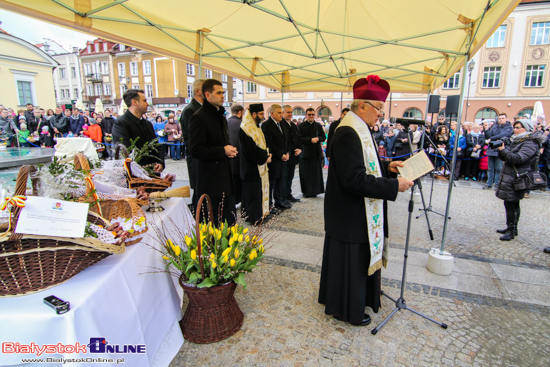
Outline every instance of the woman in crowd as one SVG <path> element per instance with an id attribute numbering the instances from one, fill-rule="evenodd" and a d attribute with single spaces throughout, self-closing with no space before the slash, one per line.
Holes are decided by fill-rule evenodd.
<path id="1" fill-rule="evenodd" d="M 480 132 L 481 127 L 477 123 L 473 123 L 471 131 L 466 137 L 466 145 L 467 143 L 466 154 L 467 160 L 464 161 L 464 166 L 465 180 L 473 179 L 475 182 L 477 179 L 479 160 L 481 158 L 483 150 L 483 146 L 485 143 L 484 134 Z"/>
<path id="2" fill-rule="evenodd" d="M 162 149 L 164 149 L 164 154 L 166 155 L 168 154 L 168 150 L 167 139 L 164 129 L 165 129 L 165 123 L 161 115 L 158 115 L 155 120 L 153 127 L 158 138 L 158 142 L 162 145 Z"/>
<path id="3" fill-rule="evenodd" d="M 412 141 L 413 135 L 411 131 L 407 131 L 408 129 L 398 124 L 398 132 L 396 135 L 395 150 L 395 154 L 396 160 L 401 160 L 403 161 L 409 158 L 409 154 L 411 153 L 409 142 Z"/>
<path id="4" fill-rule="evenodd" d="M 524 191 L 515 191 L 512 181 L 518 176 L 516 175 L 532 171 L 538 159 L 542 145 L 545 139 L 544 135 L 539 134 L 534 132 L 533 125 L 530 120 L 522 119 L 514 123 L 514 135 L 510 137 L 511 144 L 507 148 L 503 143 L 498 149 L 499 158 L 505 162 L 501 171 L 500 179 L 496 188 L 496 196 L 504 201 L 504 205 L 506 212 L 506 218 L 507 228 L 496 231 L 504 235 L 499 239 L 506 242 L 515 238 L 518 234 L 518 229 L 517 227 L 520 215 L 520 201 L 524 196 Z"/>
<path id="5" fill-rule="evenodd" d="M 53 110 L 54 109 L 49 109 L 47 110 L 46 119 L 49 121 L 51 117 L 55 115 L 55 114 Z"/>
<path id="6" fill-rule="evenodd" d="M 453 156 L 455 141 L 458 141 L 456 162 L 455 167 L 454 173 L 454 177 L 457 181 L 460 177 L 460 171 L 462 163 L 462 159 L 464 158 L 466 149 L 467 148 L 466 139 L 463 133 L 462 128 L 458 134 L 457 131 L 457 126 L 456 122 L 451 122 L 451 132 L 449 140 L 449 150 L 448 155 L 451 159 Z"/>
<path id="7" fill-rule="evenodd" d="M 440 125 L 438 128 L 436 133 L 434 137 L 434 143 L 438 148 L 437 155 L 445 157 L 447 155 L 449 140 L 449 133 L 445 125 Z M 444 161 L 442 158 L 438 157 L 436 161 L 436 167 L 443 167 L 444 171 Z"/>
<path id="8" fill-rule="evenodd" d="M 376 124 L 375 124 L 373 128 L 372 133 L 377 145 L 380 145 L 380 142 L 384 140 L 384 136 L 382 130 L 381 132 L 380 127 L 378 123 Z"/>
<path id="9" fill-rule="evenodd" d="M 180 160 L 180 150 L 179 146 L 181 139 L 182 134 L 181 131 L 181 127 L 177 121 L 175 121 L 173 113 L 170 113 L 164 129 L 165 134 L 167 137 L 168 143 L 170 147 L 170 155 L 173 160 Z"/>

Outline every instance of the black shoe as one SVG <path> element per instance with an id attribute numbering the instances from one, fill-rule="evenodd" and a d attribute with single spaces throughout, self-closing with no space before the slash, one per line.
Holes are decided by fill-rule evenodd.
<path id="1" fill-rule="evenodd" d="M 500 238 L 501 241 L 509 241 L 513 239 L 514 239 L 514 233 L 513 229 L 509 229 L 511 230 L 506 231 L 506 233 L 501 237 Z"/>
<path id="2" fill-rule="evenodd" d="M 482 189 L 485 189 L 483 190 L 487 189 L 491 189 L 492 187 L 493 186 L 485 185 L 484 185 Z"/>
<path id="3" fill-rule="evenodd" d="M 299 202 L 302 200 L 293 197 L 292 195 L 288 200 L 289 202 L 294 203 Z"/>
<path id="4" fill-rule="evenodd" d="M 366 326 L 370 324 L 371 323 L 371 319 L 369 315 L 368 314 L 364 314 L 364 318 L 361 321 L 357 322 L 349 322 L 348 320 L 348 323 L 354 326 Z M 343 321 L 341 317 L 335 315 L 334 318 L 340 321 Z"/>
<path id="5" fill-rule="evenodd" d="M 270 214 L 275 215 L 277 215 L 281 213 L 281 211 L 280 210 L 276 208 L 273 208 L 270 210 Z"/>
<path id="6" fill-rule="evenodd" d="M 287 202 L 283 202 L 281 203 L 275 203 L 275 208 L 283 210 L 288 209 L 289 209 L 293 206 L 289 203 Z"/>
<path id="7" fill-rule="evenodd" d="M 508 230 L 508 228 L 504 228 L 506 229 L 497 229 L 496 232 L 500 234 L 505 234 Z"/>
<path id="8" fill-rule="evenodd" d="M 544 249 L 543 252 L 545 253 L 549 253 L 550 255 L 550 247 L 548 247 Z"/>

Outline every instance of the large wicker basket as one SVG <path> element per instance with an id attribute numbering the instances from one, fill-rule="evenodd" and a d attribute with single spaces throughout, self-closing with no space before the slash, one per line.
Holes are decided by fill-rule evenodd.
<path id="1" fill-rule="evenodd" d="M 125 218 L 132 221 L 133 224 L 141 219 L 146 217 L 137 200 L 133 199 L 120 199 L 122 200 L 110 201 L 112 200 L 105 201 L 101 201 L 100 205 L 102 209 L 103 216 L 110 221 L 115 218 Z M 149 229 L 146 226 L 143 230 L 131 232 L 125 243 L 126 246 L 134 245 L 140 242 L 144 233 Z"/>
<path id="2" fill-rule="evenodd" d="M 179 280 L 181 286 L 189 299 L 189 303 L 184 315 L 180 323 L 184 338 L 189 341 L 196 343 L 212 343 L 225 339 L 234 334 L 241 328 L 244 320 L 244 315 L 240 309 L 234 295 L 237 284 L 233 282 L 208 288 L 199 288 L 186 285 L 183 281 L 183 274 Z M 208 194 L 203 194 L 198 203 L 197 208 L 201 208 L 203 200 L 207 199 L 208 204 L 209 218 L 213 218 L 212 208 Z M 200 238 L 200 210 L 197 210 L 196 217 L 196 238 Z M 203 260 L 202 256 L 198 256 L 202 279 L 205 279 Z M 202 254 L 202 244 L 198 240 L 198 254 Z"/>
<path id="3" fill-rule="evenodd" d="M 12 232 L 0 238 L 0 297 L 24 295 L 48 289 L 69 279 L 91 265 L 112 254 L 124 252 L 126 246 L 108 244 L 91 237 L 77 238 L 54 237 L 17 234 Z M 25 195 L 28 176 L 31 166 L 22 166 L 17 179 L 15 195 Z M 106 220 L 90 212 L 88 219 L 96 224 L 107 225 Z M 12 218 L 12 229 L 16 226 L 20 208 L 15 208 Z"/>

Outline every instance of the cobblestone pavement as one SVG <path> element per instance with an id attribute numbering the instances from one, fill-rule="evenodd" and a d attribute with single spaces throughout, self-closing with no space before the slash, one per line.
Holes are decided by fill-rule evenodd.
<path id="1" fill-rule="evenodd" d="M 444 276 L 437 286 L 420 278 L 409 277 L 405 293 L 408 307 L 449 325 L 446 330 L 408 311 L 399 311 L 375 337 L 369 332 L 396 307 L 393 302 L 383 296 L 381 310 L 377 315 L 367 308 L 374 322 L 366 327 L 354 327 L 325 315 L 323 306 L 317 303 L 320 267 L 318 257 L 308 257 L 308 253 L 321 253 L 323 243 L 323 200 L 321 196 L 303 200 L 281 214 L 273 225 L 284 236 L 267 251 L 268 256 L 254 273 L 248 275 L 248 289 L 237 288 L 236 297 L 245 316 L 243 327 L 237 334 L 223 341 L 208 345 L 185 342 L 170 366 L 199 365 L 314 366 L 321 365 L 408 366 L 442 365 L 459 366 L 550 366 L 550 304 L 546 297 L 532 302 L 529 296 L 517 297 L 499 296 L 501 290 L 486 292 L 473 290 L 457 290 Z M 546 222 L 549 194 L 536 192 L 521 202 L 522 212 L 519 228 L 519 238 L 509 242 L 500 242 L 494 229 L 504 227 L 504 207 L 492 190 L 481 190 L 481 184 L 459 181 L 453 191 L 445 248 L 458 259 L 479 270 L 486 266 L 516 270 L 519 278 L 532 273 L 522 284 L 531 292 L 548 292 L 550 256 L 542 252 L 543 247 L 549 246 Z M 430 242 L 425 217 L 413 218 L 410 245 L 410 261 L 426 254 L 429 248 L 440 246 L 444 217 L 429 212 L 428 216 L 435 238 Z M 402 256 L 407 226 L 407 207 L 410 194 L 402 193 L 389 207 L 391 246 L 396 253 L 394 257 Z M 444 214 L 448 188 L 447 182 L 435 181 L 431 209 Z M 399 296 L 401 278 L 382 271 L 382 288 L 395 299 Z M 185 184 L 186 170 L 184 165 L 169 162 L 168 168 L 178 174 Z M 424 180 L 424 193 L 429 200 L 431 180 Z M 295 193 L 300 193 L 297 178 L 293 186 Z M 500 288 L 496 278 L 490 287 Z M 415 204 L 415 216 L 421 213 L 417 210 L 421 205 Z M 470 277 L 474 282 L 482 277 Z M 279 248 L 285 242 L 287 247 Z"/>

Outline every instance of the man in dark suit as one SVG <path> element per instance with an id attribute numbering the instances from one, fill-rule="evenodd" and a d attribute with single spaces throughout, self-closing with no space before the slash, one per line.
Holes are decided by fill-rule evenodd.
<path id="1" fill-rule="evenodd" d="M 190 185 L 191 189 L 196 190 L 197 171 L 196 166 L 196 160 L 191 156 L 190 151 L 189 125 L 191 116 L 201 108 L 204 98 L 202 94 L 202 85 L 206 79 L 196 79 L 193 83 L 192 88 L 194 92 L 192 101 L 186 106 L 181 115 L 180 119 L 180 123 L 182 131 L 182 135 L 185 145 L 185 153 L 187 164 Z M 193 203 L 195 203 L 195 190 L 193 193 Z"/>
<path id="2" fill-rule="evenodd" d="M 112 129 L 113 145 L 121 142 L 127 147 L 131 147 L 131 140 L 138 139 L 135 144 L 136 148 L 141 149 L 145 143 L 154 140 L 156 136 L 154 129 L 150 122 L 144 118 L 148 107 L 148 104 L 143 90 L 129 89 L 123 94 L 123 99 L 128 108 L 124 114 L 118 118 Z M 159 146 L 157 152 L 151 151 L 148 156 L 144 156 L 138 163 L 143 166 L 153 164 L 153 170 L 158 173 L 162 171 L 164 167 L 164 150 Z"/>
<path id="3" fill-rule="evenodd" d="M 292 203 L 301 201 L 300 200 L 292 196 L 292 184 L 295 174 L 296 165 L 299 163 L 299 155 L 301 154 L 300 143 L 297 126 L 292 121 L 292 107 L 286 104 L 283 108 L 283 119 L 281 122 L 281 126 L 285 128 L 288 136 L 289 148 L 289 159 L 287 162 L 287 167 L 286 178 L 284 186 L 283 199 Z"/>
<path id="4" fill-rule="evenodd" d="M 215 225 L 219 225 L 219 216 L 222 222 L 226 220 L 231 226 L 235 221 L 235 200 L 230 161 L 237 156 L 237 148 L 231 145 L 229 141 L 227 122 L 224 116 L 224 90 L 221 82 L 214 79 L 208 79 L 202 84 L 203 105 L 196 113 L 191 116 L 189 127 L 189 151 L 192 156 L 197 159 L 197 171 L 201 174 L 197 176 L 194 205 L 197 206 L 198 200 L 202 194 L 209 194 L 214 212 L 214 217 L 210 219 Z"/>
<path id="5" fill-rule="evenodd" d="M 236 147 L 238 151 L 240 151 L 239 138 L 239 133 L 241 125 L 242 118 L 244 110 L 243 106 L 238 104 L 232 104 L 231 111 L 232 115 L 227 119 L 228 127 L 229 141 L 231 145 Z M 231 165 L 233 178 L 233 182 L 235 191 L 235 200 L 237 204 L 241 202 L 242 194 L 242 190 L 243 184 L 240 175 L 240 158 L 232 158 L 231 161 Z"/>
<path id="6" fill-rule="evenodd" d="M 74 107 L 72 111 L 72 115 L 69 118 L 69 133 L 73 132 L 74 136 L 78 136 L 83 129 L 84 123 L 85 125 L 84 118 L 79 112 L 78 108 Z"/>
<path id="7" fill-rule="evenodd" d="M 341 121 L 350 110 L 349 108 L 344 108 L 342 110 L 340 119 L 334 121 L 330 124 L 326 147 L 326 156 L 330 161 L 330 150 L 329 150 L 331 142 L 334 132 L 340 123 Z"/>
<path id="8" fill-rule="evenodd" d="M 298 126 L 298 131 L 301 143 L 302 151 L 299 170 L 301 189 L 304 197 L 314 197 L 319 194 L 324 193 L 324 186 L 322 169 L 323 167 L 323 157 L 321 143 L 325 141 L 325 133 L 323 128 L 319 123 L 315 122 L 315 110 L 309 107 L 306 111 L 306 120 Z"/>
<path id="9" fill-rule="evenodd" d="M 283 199 L 283 189 L 286 178 L 287 162 L 289 160 L 288 137 L 286 129 L 281 126 L 282 116 L 282 110 L 281 106 L 277 104 L 273 104 L 270 109 L 270 118 L 261 125 L 269 151 L 272 155 L 272 161 L 268 165 L 269 171 L 270 193 L 270 206 L 274 203 L 275 208 L 280 209 L 289 209 L 293 205 L 288 201 Z"/>

